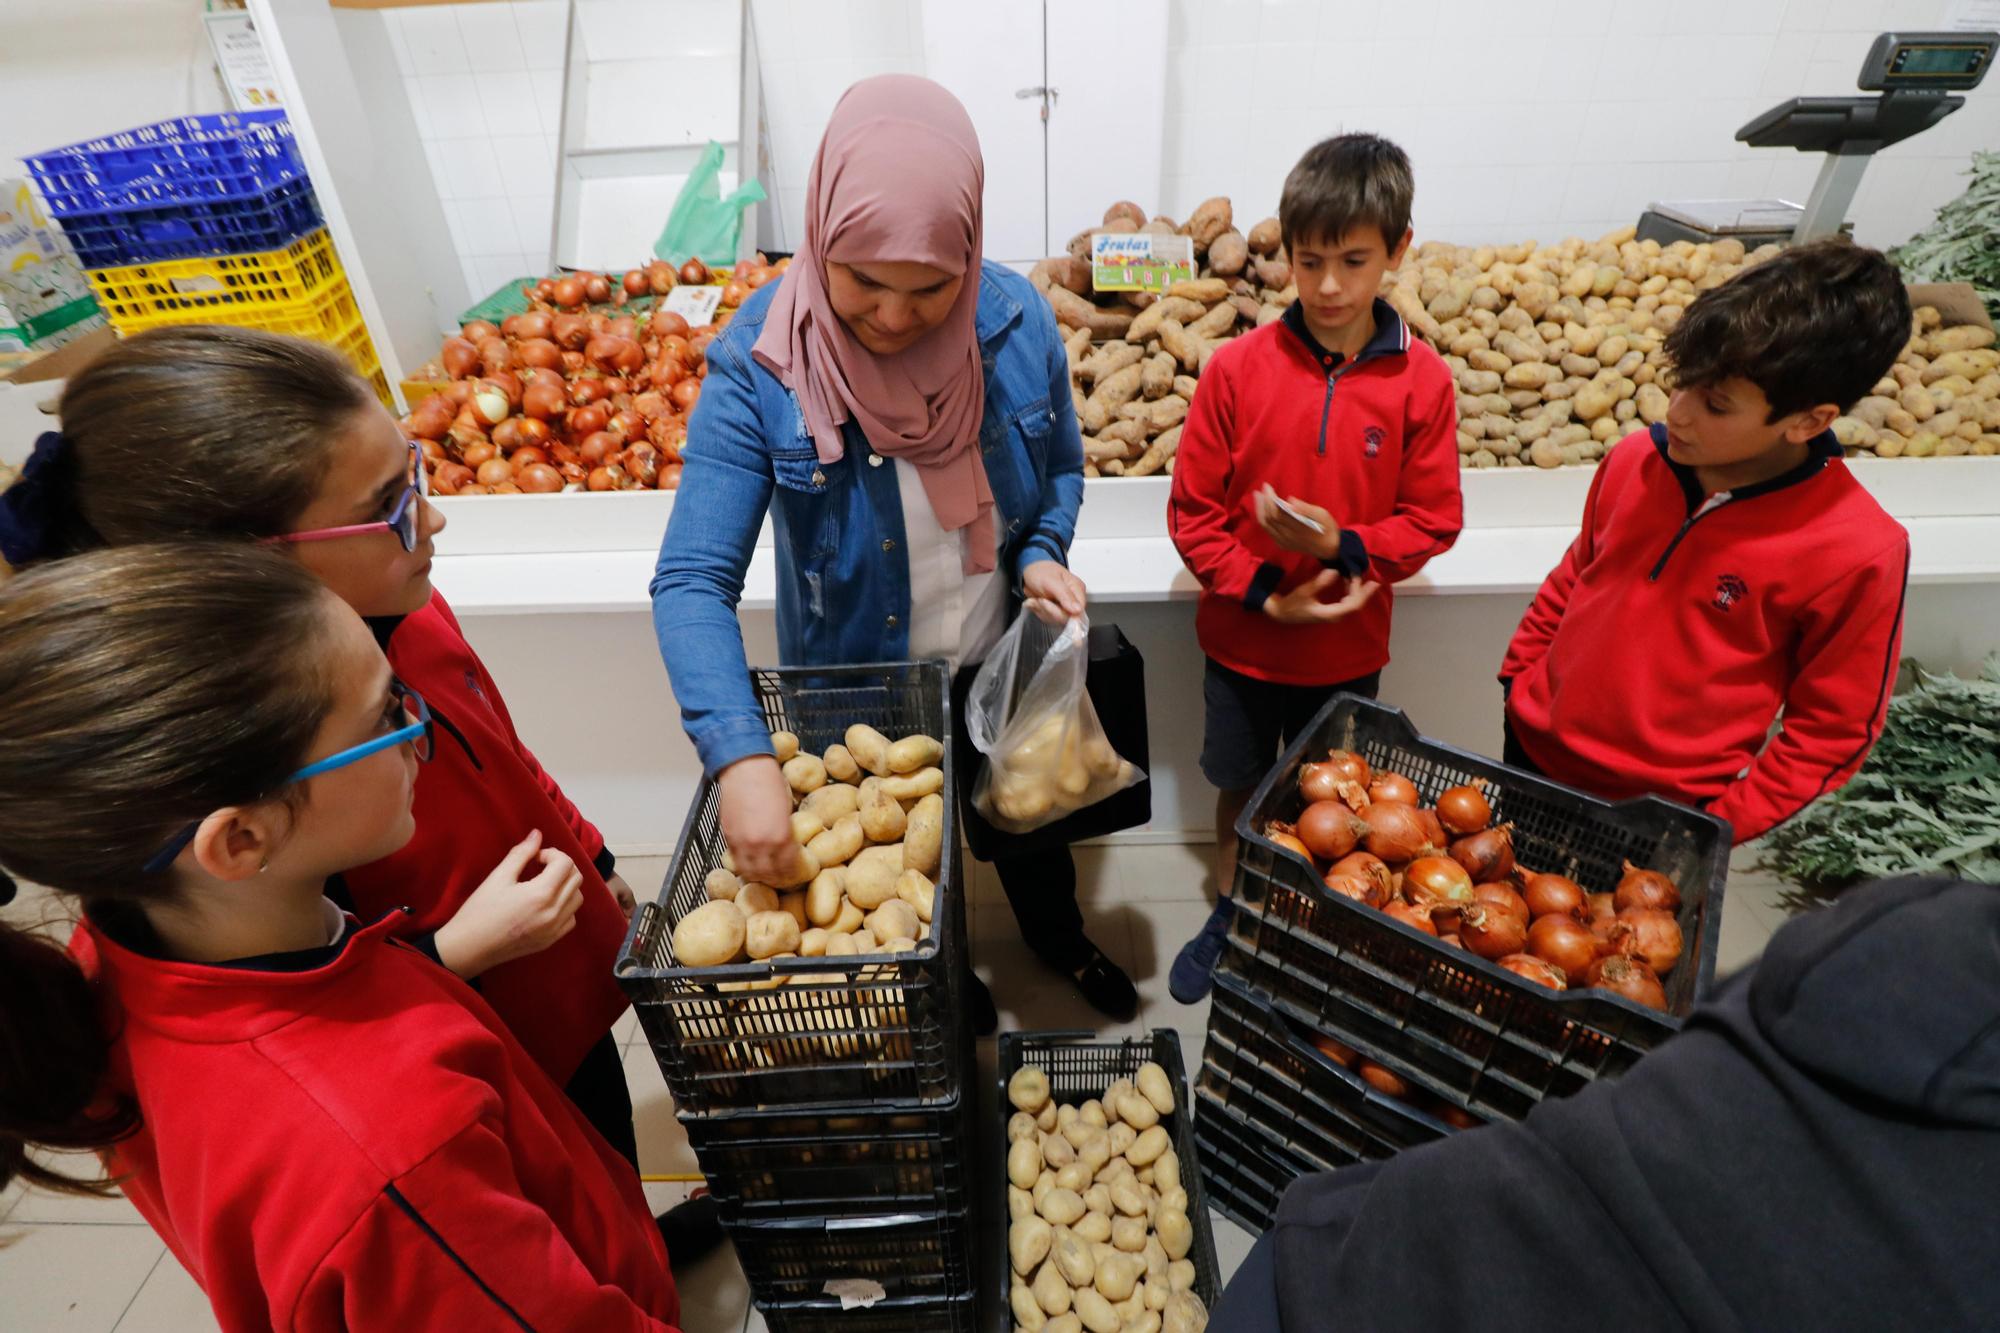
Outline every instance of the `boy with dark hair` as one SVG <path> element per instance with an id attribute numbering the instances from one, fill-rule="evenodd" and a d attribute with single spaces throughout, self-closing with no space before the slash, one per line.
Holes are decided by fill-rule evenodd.
<path id="1" fill-rule="evenodd" d="M 1853 478 L 1829 426 L 1887 372 L 1911 333 L 1911 311 L 1898 270 L 1878 252 L 1833 239 L 1789 250 L 1695 299 L 1664 342 L 1675 378 L 1667 420 L 1626 438 L 1603 459 L 1586 501 L 1580 534 L 1525 613 L 1499 672 L 1506 698 L 1507 761 L 1613 799 L 1651 792 L 1705 808 L 1731 822 L 1738 843 L 1755 838 L 1851 777 L 1878 736 L 1896 674 L 1908 561 L 1908 535 Z"/>
<path id="2" fill-rule="evenodd" d="M 1374 695 L 1388 654 L 1392 596 L 1385 586 L 1409 578 L 1457 539 L 1461 517 L 1454 383 L 1448 367 L 1377 294 L 1385 272 L 1399 265 L 1409 244 L 1413 180 L 1408 158 L 1398 146 L 1376 136 L 1353 133 L 1324 141 L 1307 152 L 1284 182 L 1278 221 L 1299 297 L 1281 319 L 1220 346 L 1205 369 L 1183 430 L 1171 490 L 1169 525 L 1176 547 L 1202 586 L 1195 628 L 1206 657 L 1203 773 L 1217 788 L 1217 906 L 1201 932 L 1179 954 L 1168 979 L 1175 999 L 1191 1004 L 1207 993 L 1231 915 L 1236 818 L 1281 751 L 1337 691 Z"/>

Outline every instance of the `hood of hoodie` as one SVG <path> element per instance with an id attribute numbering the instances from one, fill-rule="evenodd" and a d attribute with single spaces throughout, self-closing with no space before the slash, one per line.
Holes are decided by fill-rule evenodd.
<path id="1" fill-rule="evenodd" d="M 1796 920 L 1775 935 L 1754 974 L 1749 999 L 1751 1017 L 1770 1043 L 1796 1064 L 1828 1082 L 1930 1121 L 1977 1128 L 2000 1128 L 2000 887 L 1942 879 L 1902 879 L 1869 886 L 1825 910 Z"/>

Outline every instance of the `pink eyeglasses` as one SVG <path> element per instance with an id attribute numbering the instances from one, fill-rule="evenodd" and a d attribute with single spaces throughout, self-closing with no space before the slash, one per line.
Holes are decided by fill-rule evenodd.
<path id="1" fill-rule="evenodd" d="M 387 531 L 394 533 L 406 552 L 414 552 L 419 539 L 420 499 L 428 495 L 428 478 L 422 466 L 420 446 L 412 440 L 409 444 L 411 458 L 410 471 L 411 480 L 386 518 L 375 522 L 295 532 L 264 539 L 266 543 L 290 543 L 328 540 Z"/>

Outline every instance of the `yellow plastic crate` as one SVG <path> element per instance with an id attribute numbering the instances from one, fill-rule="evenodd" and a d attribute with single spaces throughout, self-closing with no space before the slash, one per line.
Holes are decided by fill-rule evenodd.
<path id="1" fill-rule="evenodd" d="M 345 275 L 326 230 L 321 228 L 279 251 L 175 259 L 87 271 L 91 287 L 114 324 L 124 328 L 127 321 L 146 321 L 149 327 L 172 314 L 178 323 L 211 320 L 231 322 L 223 312 L 291 303 L 307 299 L 337 280 L 345 286 Z"/>

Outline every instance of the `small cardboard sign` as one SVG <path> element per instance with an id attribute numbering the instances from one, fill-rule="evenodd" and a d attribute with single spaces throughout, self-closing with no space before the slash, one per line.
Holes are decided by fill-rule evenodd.
<path id="1" fill-rule="evenodd" d="M 691 328 L 698 328 L 712 323 L 719 306 L 723 289 L 714 285 L 678 285 L 669 291 L 662 300 L 665 309 L 686 319 Z"/>
<path id="2" fill-rule="evenodd" d="M 1101 232 L 1091 234 L 1092 289 L 1101 292 L 1138 291 L 1162 292 L 1174 283 L 1193 279 L 1196 275 L 1191 237 L 1145 232 L 1123 233 Z"/>

